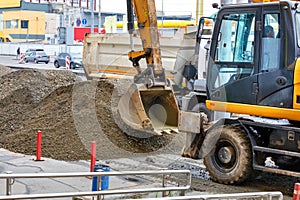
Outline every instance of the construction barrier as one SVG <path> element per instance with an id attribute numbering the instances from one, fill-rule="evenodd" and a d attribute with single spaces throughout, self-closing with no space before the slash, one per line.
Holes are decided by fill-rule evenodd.
<path id="1" fill-rule="evenodd" d="M 70 57 L 68 56 L 66 56 L 66 69 L 69 70 L 70 68 Z"/>
<path id="2" fill-rule="evenodd" d="M 300 200 L 300 183 L 295 183 L 294 187 L 293 200 Z"/>
<path id="3" fill-rule="evenodd" d="M 21 52 L 20 57 L 19 64 L 23 64 L 24 62 L 24 54 L 22 53 Z"/>

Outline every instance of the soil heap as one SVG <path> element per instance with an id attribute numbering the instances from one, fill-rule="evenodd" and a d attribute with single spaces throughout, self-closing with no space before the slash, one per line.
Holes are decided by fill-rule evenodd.
<path id="1" fill-rule="evenodd" d="M 182 144 L 173 140 L 175 136 L 150 137 L 142 139 L 133 137 L 128 135 L 123 131 L 124 126 L 119 119 L 117 111 L 117 103 L 120 97 L 131 83 L 129 80 L 112 80 L 90 81 L 82 81 L 70 72 L 62 70 L 19 70 L 13 72 L 2 66 L 0 68 L 1 77 L 0 82 L 0 111 L 2 114 L 0 121 L 0 147 L 16 152 L 31 155 L 35 155 L 36 147 L 36 132 L 39 130 L 43 132 L 42 141 L 42 156 L 60 160 L 86 160 L 90 158 L 90 143 L 96 140 L 97 148 L 97 158 L 105 159 L 128 156 L 134 156 L 134 154 L 146 153 L 160 151 L 180 151 Z M 127 128 L 126 131 L 133 131 Z M 183 141 L 180 137 L 178 141 Z M 123 126 L 119 128 L 118 124 Z"/>

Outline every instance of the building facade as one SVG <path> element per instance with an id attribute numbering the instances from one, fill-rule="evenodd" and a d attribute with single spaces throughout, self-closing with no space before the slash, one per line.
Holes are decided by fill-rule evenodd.
<path id="1" fill-rule="evenodd" d="M 22 41 L 27 41 L 38 40 L 43 41 L 45 38 L 45 13 L 43 12 L 31 11 L 22 10 L 18 10 L 16 11 L 5 11 L 2 13 L 3 25 L 3 34 L 6 40 L 17 42 Z"/>
<path id="2" fill-rule="evenodd" d="M 91 1 L 93 0 L 14 0 L 4 1 L 0 1 L 0 37 L 1 41 L 21 42 L 42 41 L 48 43 L 55 43 L 63 41 L 60 37 L 68 35 L 59 31 L 74 28 L 82 28 L 83 30 L 87 30 L 92 27 L 99 28 L 97 27 L 103 28 L 105 24 L 105 19 L 113 16 L 116 22 L 120 23 L 125 27 L 126 23 L 122 23 L 125 13 L 113 13 L 101 12 L 101 19 L 98 18 L 99 14 L 99 1 L 97 0 Z M 164 16 L 163 20 L 168 20 L 168 17 L 173 19 L 175 16 L 178 21 L 178 17 L 183 17 L 187 20 L 191 21 L 191 15 L 180 16 L 176 15 L 172 16 Z M 204 1 L 203 8 L 210 7 L 212 2 L 218 2 L 219 0 Z M 158 13 L 158 21 L 162 18 Z M 102 24 L 99 26 L 99 21 Z M 77 31 L 81 34 L 82 31 Z"/>

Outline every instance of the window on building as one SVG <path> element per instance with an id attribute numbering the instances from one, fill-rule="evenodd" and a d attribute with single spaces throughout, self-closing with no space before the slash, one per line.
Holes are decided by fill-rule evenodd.
<path id="1" fill-rule="evenodd" d="M 6 27 L 5 25 L 6 29 L 11 29 L 18 28 L 18 20 L 7 20 L 6 23 Z"/>
<path id="2" fill-rule="evenodd" d="M 14 29 L 19 27 L 18 24 L 19 20 L 15 19 L 16 20 L 11 20 L 11 28 L 15 28 Z"/>
<path id="3" fill-rule="evenodd" d="M 21 28 L 26 29 L 28 28 L 29 21 L 27 20 L 21 20 Z"/>
<path id="4" fill-rule="evenodd" d="M 6 24 L 6 29 L 11 29 L 12 28 L 11 24 L 11 20 L 7 20 L 5 24 Z"/>

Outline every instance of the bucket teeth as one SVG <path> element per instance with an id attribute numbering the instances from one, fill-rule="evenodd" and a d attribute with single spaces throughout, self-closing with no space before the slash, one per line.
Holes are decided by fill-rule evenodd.
<path id="1" fill-rule="evenodd" d="M 168 129 L 167 130 L 163 130 L 165 133 L 171 135 L 172 134 L 172 130 Z"/>
<path id="2" fill-rule="evenodd" d="M 159 136 L 163 135 L 163 131 L 161 130 L 156 130 L 156 128 L 153 132 L 158 136 Z"/>
<path id="3" fill-rule="evenodd" d="M 168 135 L 177 134 L 178 133 L 178 129 L 172 128 L 168 128 L 166 129 L 154 130 L 154 132 L 158 135 Z"/>

